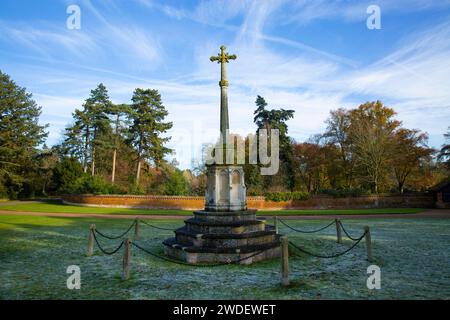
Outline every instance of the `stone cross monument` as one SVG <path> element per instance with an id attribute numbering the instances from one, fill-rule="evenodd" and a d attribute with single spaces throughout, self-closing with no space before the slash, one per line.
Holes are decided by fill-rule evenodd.
<path id="1" fill-rule="evenodd" d="M 206 199 L 205 209 L 211 211 L 237 211 L 246 209 L 246 190 L 244 180 L 244 173 L 242 167 L 233 165 L 233 163 L 222 163 L 215 163 L 208 165 Z M 221 52 L 216 56 L 212 56 L 209 61 L 216 61 L 221 64 L 221 79 L 219 82 L 221 92 L 220 109 L 220 133 L 222 144 L 219 143 L 214 152 L 220 152 L 222 160 L 225 160 L 227 152 L 232 151 L 228 149 L 229 147 L 225 144 L 228 139 L 229 129 L 228 102 L 228 82 L 226 78 L 226 63 L 237 58 L 236 54 L 230 55 L 225 51 L 226 47 L 222 45 L 220 48 Z"/>
<path id="2" fill-rule="evenodd" d="M 232 163 L 215 163 L 207 164 L 207 185 L 205 199 L 205 210 L 194 211 L 194 217 L 184 221 L 186 226 L 175 230 L 175 236 L 164 241 L 166 255 L 190 263 L 221 262 L 236 262 L 247 264 L 280 256 L 280 236 L 276 232 L 274 227 L 266 224 L 265 221 L 257 219 L 255 210 L 246 210 L 246 190 L 244 182 L 244 173 L 243 168 Z M 228 98 L 227 94 L 228 82 L 226 78 L 226 62 L 236 59 L 236 55 L 229 55 L 225 51 L 225 47 L 221 46 L 221 52 L 209 60 L 221 63 L 221 79 L 219 83 L 221 91 L 220 110 L 220 133 L 223 139 L 227 139 L 229 127 L 228 108 Z M 215 150 L 224 149 L 229 147 L 219 143 Z"/>
<path id="3" fill-rule="evenodd" d="M 228 82 L 226 78 L 226 64 L 230 60 L 234 60 L 238 57 L 235 55 L 230 55 L 225 52 L 226 48 L 223 44 L 220 48 L 221 52 L 216 56 L 211 56 L 209 61 L 213 62 L 216 61 L 221 64 L 221 80 L 219 81 L 219 85 L 221 89 L 220 112 L 220 132 L 222 137 L 226 137 L 227 133 L 229 129 L 228 102 Z"/>

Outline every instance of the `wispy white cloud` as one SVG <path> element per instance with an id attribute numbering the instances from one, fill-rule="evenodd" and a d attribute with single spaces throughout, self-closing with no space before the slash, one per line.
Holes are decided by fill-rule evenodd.
<path id="1" fill-rule="evenodd" d="M 346 21 L 364 21 L 368 16 L 366 11 L 369 5 L 378 5 L 381 9 L 382 13 L 402 12 L 403 13 L 443 8 L 450 6 L 450 1 L 446 0 L 436 0 L 434 1 L 422 0 L 344 0 L 300 0 L 289 2 L 289 14 L 284 14 L 285 19 L 283 19 L 284 23 L 292 23 L 307 24 L 317 20 L 334 20 L 338 19 Z"/>
<path id="2" fill-rule="evenodd" d="M 228 44 L 230 53 L 236 53 L 239 58 L 228 65 L 230 118 L 232 131 L 243 134 L 254 131 L 253 117 L 254 103 L 257 94 L 264 96 L 272 107 L 290 108 L 296 111 L 295 118 L 289 122 L 289 132 L 295 139 L 302 140 L 324 129 L 324 122 L 330 110 L 342 107 L 354 107 L 366 100 L 381 99 L 396 110 L 406 126 L 421 129 L 437 136 L 443 133 L 450 120 L 450 81 L 450 26 L 445 24 L 413 34 L 397 43 L 397 49 L 367 65 L 346 57 L 322 50 L 274 32 L 275 27 L 284 23 L 309 23 L 318 19 L 361 19 L 360 10 L 365 20 L 365 2 L 347 1 L 336 2 L 322 1 L 242 1 L 203 1 L 189 10 L 182 6 L 171 6 L 159 1 L 139 0 L 151 12 L 155 9 L 169 17 L 168 23 L 176 23 L 181 18 L 208 26 L 221 26 L 221 28 L 209 28 L 210 34 L 193 40 L 188 50 L 192 62 L 186 71 L 172 72 L 173 78 L 168 78 L 162 73 L 142 73 L 140 69 L 161 64 L 170 65 L 156 31 L 149 30 L 121 14 L 121 3 L 106 10 L 102 3 L 86 1 L 82 4 L 98 22 L 95 29 L 90 29 L 83 53 L 88 58 L 99 57 L 90 61 L 78 60 L 68 61 L 59 56 L 53 59 L 54 63 L 41 68 L 22 68 L 31 74 L 20 77 L 30 82 L 37 101 L 44 107 L 43 120 L 51 118 L 52 128 L 51 140 L 57 141 L 65 119 L 69 122 L 71 113 L 100 81 L 106 84 L 114 102 L 129 102 L 133 91 L 137 87 L 154 88 L 159 90 L 169 111 L 169 120 L 174 122 L 170 146 L 176 149 L 182 167 L 188 167 L 192 156 L 199 156 L 201 143 L 214 140 L 218 126 L 219 98 L 219 66 L 209 61 L 209 56 L 217 52 L 222 43 Z M 22 40 L 14 40 L 43 55 L 54 55 L 46 43 L 61 47 L 76 57 L 76 53 L 66 48 L 75 44 L 59 37 L 65 30 L 55 31 L 56 35 L 44 34 L 50 30 L 42 26 L 34 31 L 45 32 L 37 36 L 20 35 Z M 280 18 L 283 12 L 292 18 L 295 12 L 293 2 L 299 8 L 306 9 L 302 16 L 295 15 L 295 22 Z M 399 10 L 399 4 L 407 5 L 404 0 L 393 4 L 384 2 L 389 10 Z M 105 66 L 101 63 L 102 57 L 114 58 L 114 65 Z M 415 5 L 426 7 L 425 1 L 416 0 Z"/>
<path id="3" fill-rule="evenodd" d="M 146 29 L 145 30 L 128 21 L 127 24 L 119 23 L 112 24 L 94 5 L 90 0 L 84 0 L 83 7 L 87 8 L 100 22 L 102 27 L 99 31 L 98 39 L 102 42 L 106 42 L 109 51 L 114 53 L 118 56 L 128 61 L 132 61 L 141 68 L 148 69 L 154 68 L 156 63 L 161 62 L 162 49 L 157 38 L 153 36 L 151 31 Z M 112 6 L 116 12 L 121 10 L 116 6 Z M 111 8 L 109 4 L 101 8 Z"/>
<path id="4" fill-rule="evenodd" d="M 33 27 L 21 23 L 14 25 L 9 25 L 4 22 L 0 22 L 0 39 L 21 45 L 46 58 L 51 58 L 56 56 L 54 54 L 64 52 L 65 56 L 70 55 L 80 58 L 88 56 L 94 56 L 99 49 L 97 42 L 93 37 L 83 32 L 75 31 L 70 31 L 64 28 L 58 28 L 46 25 L 42 28 Z"/>

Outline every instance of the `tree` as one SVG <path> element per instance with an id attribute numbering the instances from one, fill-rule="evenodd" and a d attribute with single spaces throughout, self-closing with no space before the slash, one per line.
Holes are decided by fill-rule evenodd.
<path id="1" fill-rule="evenodd" d="M 317 193 L 321 189 L 325 171 L 324 166 L 325 159 L 324 154 L 320 145 L 312 143 L 299 143 L 294 145 L 294 160 L 296 171 L 296 180 L 301 181 L 304 185 L 308 193 Z"/>
<path id="2" fill-rule="evenodd" d="M 422 133 L 418 130 L 412 130 L 401 128 L 395 132 L 394 138 L 392 141 L 394 147 L 391 164 L 398 187 L 398 192 L 403 193 L 406 180 L 414 170 L 418 170 L 423 160 L 427 160 L 430 161 L 433 150 L 426 145 L 428 138 L 427 134 Z"/>
<path id="3" fill-rule="evenodd" d="M 63 156 L 58 162 L 53 170 L 53 181 L 55 185 L 56 190 L 61 193 L 70 193 L 74 190 L 72 187 L 77 180 L 84 175 L 87 175 L 83 171 L 83 167 L 76 158 L 72 157 L 67 157 Z"/>
<path id="4" fill-rule="evenodd" d="M 152 161 L 156 167 L 160 166 L 166 154 L 168 154 L 173 151 L 165 146 L 165 143 L 169 141 L 171 137 L 162 137 L 161 135 L 167 132 L 172 126 L 172 122 L 163 122 L 168 113 L 161 101 L 161 96 L 157 90 L 147 89 L 143 89 L 137 88 L 134 92 L 132 99 L 131 110 L 132 124 L 130 130 L 130 142 L 136 149 L 137 156 L 136 159 L 137 166 L 136 173 L 136 183 L 139 184 L 142 163 L 145 159 Z"/>
<path id="5" fill-rule="evenodd" d="M 39 188 L 40 193 L 44 196 L 48 194 L 48 189 L 52 187 L 51 185 L 53 176 L 53 171 L 55 167 L 58 162 L 58 153 L 57 149 L 53 148 L 48 148 L 45 144 L 42 149 L 38 151 L 38 152 L 35 156 L 36 169 L 34 172 L 36 176 L 33 180 L 34 180 L 34 187 L 35 189 Z"/>
<path id="6" fill-rule="evenodd" d="M 349 134 L 351 122 L 350 112 L 340 108 L 341 109 L 331 111 L 330 116 L 326 121 L 327 127 L 326 132 L 322 135 L 328 145 L 331 145 L 336 147 L 338 154 L 338 165 L 341 169 L 337 173 L 342 176 L 343 181 L 338 183 L 341 179 L 341 177 L 334 177 L 336 183 L 345 188 L 351 188 L 354 182 L 355 167 L 353 153 L 353 144 Z"/>
<path id="7" fill-rule="evenodd" d="M 450 125 L 447 129 L 447 133 L 444 134 L 444 135 L 446 142 L 442 147 L 438 155 L 438 160 L 442 161 L 447 167 L 450 171 Z"/>
<path id="8" fill-rule="evenodd" d="M 395 113 L 393 109 L 386 107 L 379 101 L 375 102 L 369 102 L 362 105 L 350 112 L 351 122 L 349 132 L 356 163 L 361 171 L 360 177 L 368 181 L 375 193 L 378 193 L 381 180 L 388 167 L 389 161 L 393 152 L 392 141 L 395 131 L 402 124 L 398 121 L 393 119 Z"/>
<path id="9" fill-rule="evenodd" d="M 91 90 L 90 95 L 85 101 L 83 105 L 83 110 L 76 109 L 73 114 L 74 124 L 66 129 L 66 138 L 63 144 L 63 148 L 69 156 L 74 156 L 82 160 L 84 171 L 86 174 L 89 161 L 91 165 L 91 175 L 93 176 L 96 171 L 96 162 L 101 159 L 102 153 L 108 153 L 112 148 L 112 131 L 108 115 L 111 113 L 113 105 L 110 100 L 106 87 L 101 82 L 96 89 Z"/>
<path id="10" fill-rule="evenodd" d="M 113 148 L 114 146 L 113 152 L 112 167 L 111 182 L 113 183 L 115 182 L 116 164 L 117 150 L 119 146 L 121 138 L 124 132 L 126 132 L 127 118 L 131 112 L 130 106 L 126 104 L 118 104 L 116 105 L 112 105 L 111 110 L 110 108 L 110 113 L 113 117 L 114 125 L 114 139 Z"/>
<path id="11" fill-rule="evenodd" d="M 60 149 L 62 150 L 63 154 L 70 157 L 74 157 L 80 160 L 83 164 L 83 169 L 84 173 L 87 173 L 89 161 L 90 150 L 91 128 L 91 122 L 86 110 L 82 111 L 76 108 L 72 115 L 74 119 L 74 124 L 66 128 L 65 136 L 66 137 Z"/>
<path id="12" fill-rule="evenodd" d="M 1 189 L 11 197 L 15 197 L 20 193 L 23 183 L 28 181 L 26 177 L 32 168 L 33 158 L 37 151 L 37 147 L 44 142 L 48 134 L 45 130 L 47 125 L 39 125 L 39 117 L 41 113 L 41 109 L 32 98 L 32 94 L 26 92 L 26 89 L 19 86 L 6 74 L 0 71 L 0 179 Z"/>
<path id="13" fill-rule="evenodd" d="M 91 132 L 92 136 L 90 140 L 91 144 L 91 175 L 94 176 L 95 172 L 96 154 L 105 149 L 111 149 L 111 127 L 108 115 L 111 112 L 112 104 L 109 98 L 108 92 L 105 86 L 101 82 L 97 88 L 91 91 L 90 96 L 86 101 L 85 106 L 85 111 L 90 121 L 92 128 Z"/>
<path id="14" fill-rule="evenodd" d="M 294 117 L 294 110 L 286 110 L 282 108 L 278 110 L 276 109 L 266 110 L 267 104 L 264 98 L 258 95 L 256 101 L 257 108 L 254 112 L 254 122 L 257 126 L 257 136 L 259 136 L 258 131 L 265 128 L 268 132 L 272 129 L 279 129 L 280 165 L 281 174 L 277 175 L 284 178 L 282 180 L 291 191 L 294 187 L 295 183 L 293 176 L 292 153 L 292 143 L 291 139 L 288 135 L 288 127 L 286 122 Z M 274 177 L 266 177 L 266 180 L 272 181 Z"/>

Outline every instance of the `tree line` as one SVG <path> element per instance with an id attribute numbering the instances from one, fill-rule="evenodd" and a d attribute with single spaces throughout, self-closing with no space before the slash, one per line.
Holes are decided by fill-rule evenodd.
<path id="1" fill-rule="evenodd" d="M 12 198 L 55 195 L 65 193 L 117 193 L 183 195 L 203 195 L 206 187 L 205 164 L 188 170 L 178 170 L 176 161 L 169 162 L 165 159 L 173 151 L 166 146 L 171 137 L 166 133 L 173 125 L 166 120 L 168 113 L 158 90 L 136 88 L 128 104 L 115 104 L 111 102 L 107 89 L 102 83 L 93 89 L 82 105 L 73 112 L 73 122 L 66 127 L 61 143 L 51 147 L 45 146 L 48 125 L 39 124 L 41 110 L 27 90 L 19 86 L 6 74 L 0 71 L 0 198 Z M 445 134 L 446 141 L 441 150 L 435 150 L 427 146 L 427 134 L 419 130 L 406 128 L 395 118 L 396 112 L 379 101 L 365 103 L 354 109 L 338 109 L 330 112 L 325 132 L 313 136 L 304 142 L 295 141 L 288 133 L 288 121 L 294 118 L 294 111 L 281 108 L 270 108 L 263 97 L 257 96 L 254 115 L 255 135 L 261 129 L 278 129 L 280 133 L 280 168 L 278 174 L 271 176 L 261 176 L 258 165 L 244 165 L 247 187 L 249 195 L 262 195 L 268 192 L 290 192 L 315 194 L 354 195 L 365 193 L 426 191 L 439 182 L 448 178 L 450 173 L 450 126 Z M 248 142 L 249 137 L 236 137 Z"/>

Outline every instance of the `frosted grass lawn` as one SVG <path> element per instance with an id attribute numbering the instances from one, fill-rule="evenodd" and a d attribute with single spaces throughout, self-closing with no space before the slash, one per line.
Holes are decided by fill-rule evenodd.
<path id="1" fill-rule="evenodd" d="M 86 257 L 87 237 L 89 225 L 94 222 L 99 230 L 110 235 L 121 234 L 133 220 L 47 217 L 2 215 L 0 219 L 0 299 L 314 299 L 320 294 L 322 299 L 450 299 L 450 219 L 432 219 L 428 218 L 343 220 L 344 225 L 352 235 L 360 235 L 365 225 L 370 225 L 374 244 L 375 263 L 381 267 L 381 290 L 370 290 L 366 288 L 367 265 L 364 241 L 346 255 L 333 259 L 319 259 L 306 256 L 290 258 L 291 276 L 291 287 L 285 288 L 280 285 L 280 260 L 266 261 L 249 266 L 227 266 L 199 268 L 174 264 L 151 257 L 133 247 L 131 279 L 127 281 L 120 280 L 122 257 L 122 251 L 113 256 L 104 256 L 96 246 L 94 256 Z M 352 244 L 347 238 L 342 245 L 336 244 L 335 231 L 334 226 L 318 234 L 293 234 L 280 227 L 280 231 L 288 233 L 290 240 L 310 251 L 324 254 L 340 252 Z M 170 231 L 153 229 L 141 224 L 141 246 L 162 254 L 161 241 L 171 235 Z M 66 268 L 70 265 L 78 265 L 81 269 L 81 290 L 68 290 L 66 286 Z M 295 228 L 312 229 L 326 225 L 326 220 L 309 220 L 305 221 L 288 221 Z M 150 222 L 164 228 L 175 228 L 182 225 L 182 221 L 170 220 L 151 220 Z M 102 244 L 109 249 L 115 247 L 120 241 L 101 239 Z"/>

